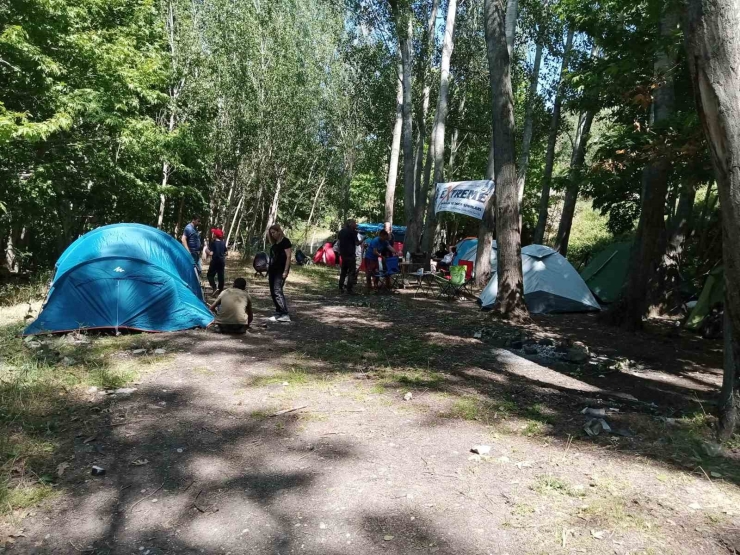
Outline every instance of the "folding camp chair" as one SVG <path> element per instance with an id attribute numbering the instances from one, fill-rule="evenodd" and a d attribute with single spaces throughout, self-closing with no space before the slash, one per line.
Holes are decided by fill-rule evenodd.
<path id="1" fill-rule="evenodd" d="M 379 290 L 383 288 L 387 288 L 386 281 L 388 279 L 390 280 L 391 290 L 392 290 L 398 287 L 398 281 L 401 276 L 401 274 L 398 257 L 390 257 L 383 259 L 381 270 L 375 275 L 379 280 L 379 285 L 378 283 Z"/>
<path id="2" fill-rule="evenodd" d="M 454 299 L 459 297 L 465 290 L 472 278 L 468 279 L 467 275 L 469 268 L 465 265 L 450 266 L 450 275 L 449 279 L 437 277 L 435 279 L 440 287 L 440 290 L 437 298 L 445 297 L 449 299 Z"/>
<path id="3" fill-rule="evenodd" d="M 474 295 L 473 288 L 474 283 L 473 276 L 474 264 L 472 261 L 464 260 L 460 260 L 458 264 L 466 267 L 465 276 L 465 283 L 461 289 L 461 292 L 465 293 L 472 296 Z"/>

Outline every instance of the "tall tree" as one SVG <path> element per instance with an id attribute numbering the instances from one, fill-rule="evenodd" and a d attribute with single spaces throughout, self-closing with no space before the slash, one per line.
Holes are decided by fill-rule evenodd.
<path id="1" fill-rule="evenodd" d="M 396 114 L 392 137 L 390 157 L 386 186 L 385 200 L 384 221 L 393 223 L 396 183 L 397 179 L 403 117 L 403 87 L 402 68 L 398 67 L 398 79 L 396 101 Z"/>
<path id="2" fill-rule="evenodd" d="M 688 5 L 686 43 L 689 65 L 702 122 L 709 145 L 719 193 L 722 216 L 724 273 L 726 285 L 725 313 L 729 315 L 725 345 L 725 377 L 720 405 L 720 424 L 723 436 L 728 437 L 732 432 L 740 399 L 740 393 L 737 388 L 738 373 L 734 370 L 738 359 L 737 332 L 740 328 L 740 254 L 734 241 L 740 236 L 740 74 L 737 70 L 740 65 L 740 0 L 689 0 Z M 730 341 L 735 343 L 730 349 Z"/>
<path id="3" fill-rule="evenodd" d="M 527 317 L 528 313 L 524 301 L 521 250 L 521 236 L 514 145 L 514 112 L 510 70 L 510 60 L 506 40 L 506 19 L 504 6 L 496 0 L 484 0 L 484 21 L 492 101 L 492 129 L 496 190 L 495 198 L 496 210 L 497 258 L 498 293 L 494 311 L 503 316 L 518 319 Z"/>
<path id="4" fill-rule="evenodd" d="M 440 69 L 440 85 L 433 129 L 433 137 L 430 145 L 433 155 L 434 173 L 432 182 L 429 184 L 429 177 L 425 179 L 425 187 L 428 191 L 427 212 L 422 246 L 422 250 L 430 257 L 433 250 L 437 223 L 434 202 L 436 190 L 436 184 L 443 181 L 444 173 L 445 128 L 448 109 L 448 102 L 450 67 L 450 63 L 454 47 L 454 36 L 457 5 L 457 0 L 449 0 L 448 5 Z"/>
<path id="5" fill-rule="evenodd" d="M 406 0 L 389 0 L 394 14 L 394 19 L 398 37 L 402 63 L 403 103 L 402 116 L 402 143 L 404 162 L 404 208 L 407 227 L 404 246 L 407 251 L 415 252 L 418 248 L 420 232 L 419 225 L 416 219 L 415 204 L 416 200 L 414 148 L 413 139 L 413 104 L 412 83 L 413 61 L 413 25 L 411 9 Z"/>
<path id="6" fill-rule="evenodd" d="M 642 321 L 648 307 L 648 283 L 651 278 L 660 252 L 659 245 L 660 238 L 665 229 L 664 214 L 669 175 L 672 167 L 670 158 L 664 153 L 659 153 L 644 168 L 642 176 L 642 186 L 640 218 L 632 251 L 629 274 L 623 298 L 612 310 L 612 317 L 628 330 L 635 330 L 642 327 Z M 663 46 L 658 52 L 654 66 L 656 82 L 660 83 L 653 93 L 653 126 L 658 129 L 665 126 L 674 111 L 674 89 L 672 68 L 675 60 L 675 55 L 670 48 Z M 659 32 L 662 37 L 668 37 L 674 33 L 677 25 L 677 16 L 667 7 L 661 18 Z"/>
<path id="7" fill-rule="evenodd" d="M 574 147 L 572 152 L 565 198 L 554 248 L 563 256 L 567 256 L 568 245 L 579 192 L 582 179 L 582 171 L 585 159 L 586 149 L 594 116 L 594 110 L 588 110 L 579 116 L 578 124 Z"/>
<path id="8" fill-rule="evenodd" d="M 522 203 L 530 155 L 531 144 L 533 136 L 534 120 L 534 108 L 539 80 L 540 69 L 543 49 L 542 42 L 538 40 L 535 49 L 535 54 L 532 73 L 528 92 L 523 131 L 521 150 L 518 162 L 518 196 L 520 207 Z"/>
<path id="9" fill-rule="evenodd" d="M 488 282 L 492 274 L 491 261 L 491 251 L 493 244 L 494 232 L 496 228 L 496 192 L 487 201 L 479 227 L 475 266 L 474 270 L 475 276 L 475 284 L 480 288 Z M 507 52 L 510 60 L 510 44 L 513 48 L 516 25 L 516 21 L 517 13 L 517 2 L 507 1 L 506 20 L 506 38 Z M 494 138 L 492 135 L 489 145 L 485 175 L 485 179 L 493 180 L 495 176 Z M 496 116 L 492 113 L 491 128 L 495 126 L 494 120 Z M 488 43 L 486 39 L 487 57 L 490 66 L 490 60 L 488 52 Z M 484 6 L 484 19 L 486 18 L 485 5 Z"/>
<path id="10" fill-rule="evenodd" d="M 572 47 L 575 28 L 571 23 L 568 28 L 567 35 L 563 51 L 560 76 L 556 87 L 548 139 L 545 166 L 541 183 L 541 192 L 538 219 L 533 238 L 533 243 L 538 244 L 543 243 L 548 218 L 550 191 L 555 159 L 555 152 L 560 126 L 560 119 L 564 85 L 564 77 L 568 70 L 568 62 Z"/>

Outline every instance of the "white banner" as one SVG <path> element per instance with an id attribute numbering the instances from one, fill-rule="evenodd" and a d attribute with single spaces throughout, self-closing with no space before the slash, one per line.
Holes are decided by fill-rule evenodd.
<path id="1" fill-rule="evenodd" d="M 483 219 L 483 214 L 486 203 L 494 191 L 494 183 L 490 180 L 479 180 L 477 181 L 466 181 L 436 184 L 435 214 L 444 211 L 458 213 L 479 219 Z"/>

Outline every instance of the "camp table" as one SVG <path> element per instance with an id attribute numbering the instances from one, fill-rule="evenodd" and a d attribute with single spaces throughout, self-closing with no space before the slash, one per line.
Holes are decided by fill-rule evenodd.
<path id="1" fill-rule="evenodd" d="M 423 263 L 408 262 L 404 261 L 400 262 L 401 276 L 401 282 L 402 288 L 406 289 L 406 284 L 409 277 L 417 277 L 420 275 L 416 273 L 421 269 L 423 271 L 425 264 Z M 421 280 L 418 280 L 418 285 L 421 286 Z"/>
<path id="2" fill-rule="evenodd" d="M 422 275 L 418 275 L 419 287 L 417 291 L 414 296 L 418 295 L 420 293 L 429 296 L 430 294 L 434 295 L 434 290 L 437 285 L 436 276 L 441 276 L 441 273 L 428 271 L 423 271 Z"/>

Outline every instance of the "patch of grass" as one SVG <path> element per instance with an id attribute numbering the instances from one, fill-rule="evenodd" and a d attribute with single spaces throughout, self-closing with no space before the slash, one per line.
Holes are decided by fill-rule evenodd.
<path id="1" fill-rule="evenodd" d="M 267 418 L 272 414 L 274 414 L 275 411 L 271 409 L 258 409 L 258 410 L 250 412 L 249 415 L 251 417 L 258 420 L 263 420 Z"/>
<path id="2" fill-rule="evenodd" d="M 481 422 L 488 425 L 494 421 L 497 415 L 496 404 L 490 401 L 481 399 L 474 397 L 464 397 L 455 400 L 449 410 L 440 416 L 448 418 L 455 418 L 464 420 Z"/>
<path id="3" fill-rule="evenodd" d="M 512 514 L 518 516 L 522 517 L 530 515 L 535 512 L 535 508 L 530 505 L 522 503 L 516 503 L 512 511 Z"/>
<path id="4" fill-rule="evenodd" d="M 4 487 L 0 486 L 0 515 L 6 515 L 10 513 L 14 510 L 31 508 L 46 500 L 54 497 L 59 494 L 53 487 L 47 484 L 36 482 L 24 482 L 11 486 L 7 482 Z"/>
<path id="5" fill-rule="evenodd" d="M 534 491 L 542 495 L 553 494 L 560 494 L 575 497 L 579 497 L 584 495 L 583 491 L 573 488 L 566 480 L 550 475 L 539 475 L 536 479 L 534 484 L 530 488 Z"/>
<path id="6" fill-rule="evenodd" d="M 305 368 L 299 367 L 293 367 L 289 369 L 275 372 L 267 376 L 258 376 L 251 379 L 247 385 L 257 387 L 263 387 L 273 385 L 281 385 L 287 382 L 289 387 L 295 387 L 306 386 L 321 383 L 331 382 L 336 377 L 334 373 L 320 372 L 312 372 Z"/>
<path id="7" fill-rule="evenodd" d="M 25 324 L 17 320 L 12 324 L 0 327 L 0 511 L 7 513 L 36 504 L 52 495 L 55 491 L 48 486 L 55 476 L 55 462 L 62 442 L 57 434 L 68 424 L 70 416 L 90 410 L 89 402 L 82 400 L 83 392 L 91 386 L 107 389 L 122 387 L 137 378 L 142 368 L 161 363 L 167 356 L 133 356 L 122 351 L 133 348 L 150 348 L 155 344 L 149 337 L 137 335 L 111 336 L 68 336 L 36 337 L 26 341 L 18 337 Z"/>
<path id="8" fill-rule="evenodd" d="M 645 517 L 637 510 L 635 505 L 631 505 L 628 509 L 625 499 L 620 496 L 611 496 L 593 499 L 586 505 L 579 509 L 578 516 L 587 522 L 591 525 L 605 527 L 624 529 L 637 529 L 644 530 L 648 529 L 652 526 Z"/>
<path id="9" fill-rule="evenodd" d="M 539 403 L 536 403 L 527 408 L 525 412 L 530 419 L 544 424 L 548 424 L 552 423 L 553 419 L 554 412 L 548 407 Z"/>
<path id="10" fill-rule="evenodd" d="M 522 430 L 523 435 L 525 435 L 529 437 L 537 435 L 541 435 L 545 430 L 545 426 L 542 422 L 535 420 L 528 420 Z"/>
<path id="11" fill-rule="evenodd" d="M 38 272 L 27 278 L 23 277 L 12 278 L 0 281 L 0 307 L 4 307 L 27 303 L 43 299 L 47 291 L 52 275 L 52 271 L 45 271 L 43 272 Z"/>

